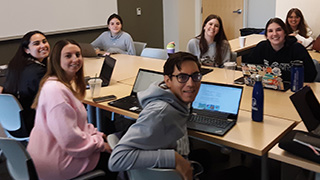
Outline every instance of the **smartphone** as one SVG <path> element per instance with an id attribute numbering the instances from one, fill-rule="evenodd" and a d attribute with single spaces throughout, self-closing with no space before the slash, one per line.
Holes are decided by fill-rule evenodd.
<path id="1" fill-rule="evenodd" d="M 244 77 L 241 77 L 235 80 L 234 81 L 235 84 L 242 84 L 240 85 L 244 84 Z"/>
<path id="2" fill-rule="evenodd" d="M 94 98 L 93 99 L 94 102 L 97 103 L 108 101 L 113 100 L 117 98 L 115 95 L 107 95 L 109 96 L 105 96 Z"/>

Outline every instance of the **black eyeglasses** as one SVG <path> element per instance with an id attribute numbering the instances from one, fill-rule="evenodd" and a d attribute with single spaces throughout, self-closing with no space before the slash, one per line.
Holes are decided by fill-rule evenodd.
<path id="1" fill-rule="evenodd" d="M 202 78 L 202 74 L 199 72 L 197 72 L 192 74 L 191 75 L 183 73 L 176 75 L 170 75 L 170 77 L 176 77 L 178 82 L 181 83 L 186 83 L 189 79 L 190 76 L 194 82 L 200 82 Z"/>

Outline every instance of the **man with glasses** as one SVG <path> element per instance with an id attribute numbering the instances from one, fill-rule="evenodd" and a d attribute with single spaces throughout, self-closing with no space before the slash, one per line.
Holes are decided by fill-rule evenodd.
<path id="1" fill-rule="evenodd" d="M 164 82 L 154 82 L 147 90 L 138 93 L 138 98 L 143 108 L 135 124 L 132 125 L 121 139 L 113 151 L 109 160 L 109 167 L 111 171 L 126 171 L 131 169 L 152 168 L 152 167 L 176 169 L 185 179 L 192 180 L 192 169 L 190 163 L 183 157 L 187 157 L 189 153 L 189 144 L 186 123 L 189 117 L 191 104 L 194 100 L 200 87 L 202 76 L 200 72 L 200 64 L 196 56 L 185 52 L 179 52 L 170 55 L 164 66 Z"/>

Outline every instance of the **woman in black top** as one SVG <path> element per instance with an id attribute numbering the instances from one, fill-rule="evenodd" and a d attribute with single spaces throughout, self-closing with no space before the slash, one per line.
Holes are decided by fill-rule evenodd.
<path id="1" fill-rule="evenodd" d="M 46 72 L 47 68 L 46 67 L 47 61 L 50 51 L 50 46 L 45 35 L 39 31 L 31 31 L 24 35 L 22 39 L 19 47 L 15 55 L 9 63 L 8 66 L 8 73 L 4 85 L 3 89 L 3 93 L 7 93 L 12 94 L 18 99 L 24 109 L 21 113 L 21 128 L 18 130 L 10 132 L 10 134 L 16 137 L 28 137 L 32 128 L 33 128 L 35 114 L 35 110 L 30 108 L 34 99 L 39 87 L 39 83 L 42 78 Z"/>
<path id="2" fill-rule="evenodd" d="M 304 46 L 297 42 L 296 38 L 292 36 L 289 36 L 288 31 L 285 24 L 281 19 L 277 18 L 272 18 L 267 22 L 266 27 L 265 35 L 267 40 L 260 42 L 253 50 L 247 61 L 243 63 L 257 64 L 261 64 L 272 67 L 272 68 L 277 67 L 281 69 L 282 77 L 285 81 L 290 81 L 291 77 L 291 62 L 295 60 L 299 60 L 303 61 L 304 69 L 304 82 L 313 82 L 317 74 L 313 61 L 309 54 Z"/>

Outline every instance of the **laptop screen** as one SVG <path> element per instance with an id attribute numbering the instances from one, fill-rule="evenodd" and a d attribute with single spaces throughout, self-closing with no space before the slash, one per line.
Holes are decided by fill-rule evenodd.
<path id="1" fill-rule="evenodd" d="M 135 82 L 131 95 L 135 95 L 140 91 L 146 90 L 150 85 L 151 84 L 156 81 L 162 81 L 164 80 L 163 73 L 155 71 L 143 69 L 139 69 Z"/>
<path id="2" fill-rule="evenodd" d="M 218 84 L 214 83 L 202 82 L 198 93 L 193 103 L 193 107 L 196 111 L 196 109 L 201 110 L 206 110 L 223 113 L 224 114 L 228 114 L 235 115 L 237 116 L 239 109 L 242 93 L 242 87 L 240 86 L 229 85 L 223 84 Z"/>
<path id="3" fill-rule="evenodd" d="M 100 74 L 99 78 L 100 77 L 102 79 L 105 86 L 109 84 L 110 82 L 114 67 L 115 67 L 116 60 L 113 58 L 109 56 L 106 56 L 103 64 L 102 67 Z"/>

